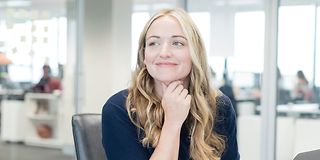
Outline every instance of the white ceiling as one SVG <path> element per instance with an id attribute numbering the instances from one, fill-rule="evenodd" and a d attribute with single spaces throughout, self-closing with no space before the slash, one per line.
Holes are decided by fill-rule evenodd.
<path id="1" fill-rule="evenodd" d="M 50 6 L 51 8 L 58 7 L 63 7 L 66 1 L 67 0 L 0 0 L 0 7 L 28 7 L 28 5 L 30 5 L 34 7 L 46 7 Z"/>
<path id="2" fill-rule="evenodd" d="M 24 15 L 26 19 L 27 17 L 38 15 L 40 19 L 43 15 L 43 18 L 50 17 L 62 16 L 66 15 L 66 3 L 71 1 L 77 1 L 75 0 L 0 0 L 0 19 L 14 19 L 18 16 Z M 148 4 L 146 5 L 155 4 L 159 4 L 164 3 L 175 4 L 182 3 L 186 1 L 188 2 L 188 8 L 200 9 L 204 7 L 224 6 L 235 7 L 263 6 L 264 0 L 132 0 L 134 4 Z M 292 4 L 301 4 L 314 3 L 320 0 L 280 0 L 281 5 Z"/>

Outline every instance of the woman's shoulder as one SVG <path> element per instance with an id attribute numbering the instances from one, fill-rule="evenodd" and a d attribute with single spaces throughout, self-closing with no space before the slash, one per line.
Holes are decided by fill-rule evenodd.
<path id="1" fill-rule="evenodd" d="M 218 113 L 223 112 L 230 112 L 234 111 L 232 104 L 232 103 L 229 97 L 224 94 L 220 91 L 218 91 L 216 98 L 216 104 Z"/>
<path id="2" fill-rule="evenodd" d="M 126 107 L 125 107 L 127 95 L 128 95 L 128 90 L 126 89 L 124 90 L 122 90 L 111 96 L 106 102 L 103 107 L 103 115 L 104 113 L 113 112 L 111 113 L 122 111 L 126 111 Z"/>
<path id="3" fill-rule="evenodd" d="M 126 99 L 128 95 L 128 91 L 129 90 L 126 89 L 122 90 L 116 93 L 109 98 L 106 103 L 109 103 L 120 104 L 126 101 Z"/>
<path id="4" fill-rule="evenodd" d="M 236 121 L 236 115 L 230 99 L 225 95 L 223 93 L 219 93 L 217 97 L 216 98 L 216 103 L 217 111 L 215 127 L 218 133 L 224 135 L 228 134 L 229 130 L 235 125 Z"/>

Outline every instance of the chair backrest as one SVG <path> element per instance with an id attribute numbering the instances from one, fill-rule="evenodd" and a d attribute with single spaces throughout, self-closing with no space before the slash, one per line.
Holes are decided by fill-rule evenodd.
<path id="1" fill-rule="evenodd" d="M 299 154 L 295 156 L 294 160 L 319 160 L 320 154 L 320 149 L 317 150 L 316 150 L 305 152 L 299 153 Z"/>
<path id="2" fill-rule="evenodd" d="M 73 135 L 77 160 L 107 160 L 102 144 L 101 123 L 101 114 L 85 113 L 81 114 L 76 114 L 72 116 L 72 125 Z"/>

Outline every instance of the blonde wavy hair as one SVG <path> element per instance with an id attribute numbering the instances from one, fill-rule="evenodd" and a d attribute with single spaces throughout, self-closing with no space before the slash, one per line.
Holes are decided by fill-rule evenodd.
<path id="1" fill-rule="evenodd" d="M 190 82 L 188 90 L 192 96 L 190 112 L 184 126 L 188 130 L 190 141 L 190 157 L 194 160 L 216 160 L 220 158 L 225 148 L 225 143 L 222 136 L 217 134 L 214 130 L 214 126 L 216 117 L 216 98 L 217 94 L 216 90 L 212 89 L 210 85 L 210 77 L 208 64 L 207 64 L 205 48 L 199 32 L 196 26 L 188 14 L 182 9 L 177 8 L 173 9 L 163 9 L 158 12 L 147 22 L 140 36 L 136 69 L 133 75 L 132 85 L 129 87 L 126 105 L 129 116 L 132 122 L 143 132 L 142 143 L 145 146 L 151 146 L 155 148 L 158 144 L 164 120 L 164 111 L 161 105 L 161 99 L 156 96 L 153 79 L 148 72 L 144 63 L 145 53 L 146 35 L 151 24 L 160 17 L 167 16 L 172 16 L 178 20 L 187 38 L 189 46 L 190 54 L 192 61 L 192 69 L 189 78 Z"/>

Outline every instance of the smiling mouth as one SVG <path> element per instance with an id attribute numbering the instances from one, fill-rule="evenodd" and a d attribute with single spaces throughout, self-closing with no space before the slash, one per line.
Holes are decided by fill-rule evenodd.
<path id="1" fill-rule="evenodd" d="M 155 64 L 158 66 L 162 66 L 164 67 L 168 66 L 166 67 L 175 66 L 178 65 L 176 63 L 168 62 L 160 62 Z"/>

